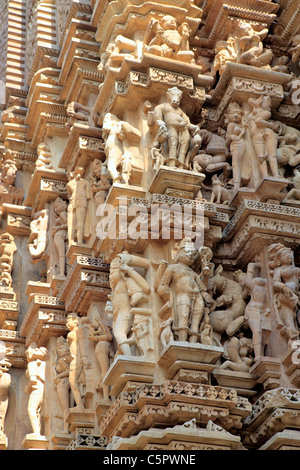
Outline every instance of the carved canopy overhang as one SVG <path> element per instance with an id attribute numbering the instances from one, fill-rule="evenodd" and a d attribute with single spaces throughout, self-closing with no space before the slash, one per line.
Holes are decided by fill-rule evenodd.
<path id="1" fill-rule="evenodd" d="M 253 446 L 261 445 L 270 438 L 288 427 L 299 430 L 300 422 L 300 401 L 299 390 L 295 388 L 285 388 L 281 387 L 273 390 L 266 391 L 253 405 L 252 411 L 246 419 L 247 430 L 251 435 L 251 442 Z"/>
<path id="2" fill-rule="evenodd" d="M 0 329 L 0 341 L 5 344 L 6 356 L 7 360 L 11 363 L 12 367 L 17 368 L 26 368 L 27 362 L 25 352 L 25 338 L 21 336 L 18 331 L 12 331 L 8 329 Z"/>
<path id="3" fill-rule="evenodd" d="M 66 322 L 66 315 L 64 303 L 57 300 L 57 298 L 45 295 L 32 295 L 30 299 L 30 305 L 20 328 L 20 334 L 26 338 L 26 346 L 33 342 L 34 342 L 39 346 L 47 343 L 50 337 L 54 335 L 58 337 L 67 333 Z"/>
<path id="4" fill-rule="evenodd" d="M 19 304 L 14 299 L 8 298 L 0 298 L 0 329 L 4 328 L 4 326 L 5 322 L 10 321 L 14 323 L 17 321 L 19 313 Z"/>
<path id="5" fill-rule="evenodd" d="M 171 425 L 181 424 L 195 418 L 198 424 L 206 424 L 211 419 L 223 419 L 239 415 L 240 419 L 244 419 L 251 413 L 251 404 L 244 398 L 244 406 L 240 406 L 238 397 L 234 389 L 227 389 L 217 386 L 198 384 L 184 383 L 177 381 L 168 381 L 161 385 L 156 385 L 144 383 L 139 385 L 129 382 L 118 396 L 106 413 L 100 424 L 101 435 L 111 436 L 118 435 L 122 437 L 130 437 L 138 431 L 145 430 L 163 423 Z"/>
<path id="6" fill-rule="evenodd" d="M 102 20 L 98 27 L 96 35 L 96 39 L 101 45 L 100 52 L 104 52 L 109 43 L 117 34 L 121 34 L 131 38 L 131 35 L 139 29 L 143 35 L 146 30 L 148 23 L 152 17 L 159 19 L 165 15 L 171 15 L 175 17 L 179 23 L 184 22 L 188 22 L 192 30 L 193 35 L 201 22 L 202 10 L 195 5 L 195 3 L 187 0 L 162 1 L 153 1 L 143 2 L 140 0 L 119 0 L 114 2 L 109 3 L 102 16 Z"/>
<path id="7" fill-rule="evenodd" d="M 284 0 L 286 1 L 279 0 L 280 9 L 271 31 L 272 33 L 272 38 L 273 44 L 288 45 L 295 34 L 296 35 L 300 30 L 299 26 L 300 22 L 300 6 L 298 0 Z"/>
<path id="8" fill-rule="evenodd" d="M 26 106 L 28 107 L 27 122 L 31 122 L 33 117 L 31 111 L 35 109 L 36 103 L 38 100 L 54 102 L 59 101 L 62 88 L 58 85 L 59 69 L 52 67 L 44 67 L 36 72 L 33 77 L 30 86 L 26 102 Z M 44 98 L 48 97 L 48 99 Z"/>
<path id="9" fill-rule="evenodd" d="M 66 105 L 73 101 L 78 102 L 85 105 L 91 93 L 98 95 L 100 85 L 104 79 L 104 74 L 99 72 L 97 68 L 99 64 L 99 60 L 93 60 L 84 56 L 75 55 L 67 77 L 66 78 L 61 95 L 61 99 L 64 100 Z"/>
<path id="10" fill-rule="evenodd" d="M 66 186 L 68 179 L 66 172 L 62 171 L 59 172 L 54 170 L 40 169 L 36 169 L 32 177 L 24 203 L 25 206 L 32 207 L 33 213 L 43 209 L 45 204 L 55 200 L 59 196 L 63 198 L 67 197 L 67 191 Z"/>
<path id="11" fill-rule="evenodd" d="M 46 131 L 47 125 L 54 124 L 56 131 L 56 135 L 59 133 L 63 135 L 67 135 L 67 130 L 63 128 L 67 120 L 66 108 L 62 104 L 50 102 L 38 99 L 35 104 L 35 106 L 32 106 L 30 112 L 26 118 L 26 122 L 28 122 L 28 126 L 27 141 L 31 140 L 32 145 L 37 145 L 40 143 L 43 136 Z M 57 126 L 61 126 L 60 132 Z"/>
<path id="12" fill-rule="evenodd" d="M 223 243 L 219 244 L 215 251 L 215 259 L 224 266 L 228 265 L 231 269 L 237 266 L 244 266 L 260 254 L 264 248 L 272 243 L 281 243 L 294 249 L 298 248 L 300 244 L 299 220 L 300 212 L 299 208 L 251 200 L 245 200 L 238 209 L 223 232 Z"/>
<path id="13" fill-rule="evenodd" d="M 77 166 L 85 167 L 89 164 L 90 160 L 97 159 L 105 160 L 105 157 L 102 138 L 101 140 L 102 131 L 100 128 L 92 127 L 79 123 L 75 123 L 72 127 L 63 153 L 59 163 L 59 167 L 72 171 Z"/>
<path id="14" fill-rule="evenodd" d="M 58 65 L 61 69 L 60 73 L 59 82 L 64 88 L 63 93 L 66 89 L 66 81 L 72 71 L 72 66 L 76 58 L 79 57 L 85 58 L 85 60 L 90 60 L 100 63 L 99 48 L 99 44 L 94 39 L 94 30 L 88 23 L 84 24 L 76 20 L 72 20 L 68 33 L 62 48 L 62 51 L 59 58 Z"/>
<path id="15" fill-rule="evenodd" d="M 57 14 L 57 28 L 58 40 L 61 46 L 62 45 L 67 33 L 70 26 L 72 20 L 75 19 L 88 22 L 90 21 L 92 12 L 91 7 L 91 0 L 62 0 L 58 3 Z"/>
<path id="16" fill-rule="evenodd" d="M 276 17 L 276 13 L 280 6 L 268 0 L 209 0 L 206 4 L 203 13 L 203 20 L 205 17 L 205 24 L 201 29 L 199 34 L 195 36 L 191 42 L 196 45 L 202 46 L 208 48 L 214 48 L 216 41 L 222 39 L 226 40 L 232 28 L 235 20 L 240 21 L 245 20 L 261 27 L 269 27 L 273 22 Z"/>
<path id="17" fill-rule="evenodd" d="M 67 311 L 75 311 L 84 315 L 87 311 L 91 302 L 96 300 L 106 302 L 110 293 L 109 274 L 109 265 L 105 263 L 99 258 L 95 258 L 87 256 L 76 256 L 76 260 L 73 264 L 71 269 L 58 294 L 58 299 L 64 303 Z"/>
<path id="18" fill-rule="evenodd" d="M 2 218 L 6 220 L 6 226 L 5 231 L 15 236 L 17 235 L 24 236 L 28 236 L 30 233 L 31 211 L 31 208 L 24 206 L 17 205 L 13 204 L 3 204 L 2 209 Z"/>
<path id="19" fill-rule="evenodd" d="M 196 65 L 159 57 L 148 54 L 143 54 L 141 61 L 127 56 L 123 61 L 121 67 L 118 71 L 110 69 L 102 85 L 94 107 L 94 111 L 100 113 L 99 124 L 101 124 L 104 116 L 108 111 L 122 118 L 125 109 L 135 110 L 138 104 L 143 101 L 148 101 L 157 104 L 166 92 L 168 88 L 176 86 L 183 91 L 183 96 L 182 101 L 185 111 L 193 115 L 197 115 L 205 102 L 207 97 L 206 93 L 212 84 L 213 78 L 210 76 L 201 75 L 201 67 Z"/>
<path id="20" fill-rule="evenodd" d="M 277 109 L 280 104 L 284 99 L 285 96 L 283 87 L 292 79 L 291 75 L 274 71 L 250 66 L 242 64 L 228 63 L 222 76 L 214 90 L 209 111 L 209 118 L 213 121 L 218 121 L 223 118 L 228 104 L 232 101 L 236 101 L 242 103 L 253 97 L 258 97 L 262 95 L 269 95 L 272 103 L 272 110 Z"/>

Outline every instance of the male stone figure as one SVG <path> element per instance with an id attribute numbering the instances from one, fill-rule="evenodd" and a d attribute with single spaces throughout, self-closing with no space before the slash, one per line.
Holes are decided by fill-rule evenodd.
<path id="1" fill-rule="evenodd" d="M 191 124 L 188 117 L 179 106 L 182 98 L 182 92 L 176 87 L 168 89 L 167 94 L 168 102 L 156 106 L 154 110 L 154 118 L 159 128 L 157 140 L 160 142 L 167 142 L 169 166 L 178 166 L 181 168 L 187 167 L 188 162 L 186 160 L 187 154 L 192 137 L 199 135 L 199 145 L 200 143 L 200 130 L 198 126 Z"/>
<path id="2" fill-rule="evenodd" d="M 76 240 L 78 244 L 83 244 L 84 233 L 87 233 L 87 224 L 88 203 L 91 199 L 92 194 L 91 190 L 91 186 L 89 182 L 83 178 L 84 170 L 82 167 L 77 167 L 74 172 L 74 177 L 67 183 L 67 190 L 69 198 L 68 217 L 68 231 L 69 245 Z"/>
<path id="3" fill-rule="evenodd" d="M 92 387 L 92 375 L 93 373 L 91 360 L 89 360 L 87 347 L 88 343 L 90 321 L 86 318 L 79 318 L 76 313 L 70 313 L 68 316 L 66 325 L 69 330 L 67 337 L 67 341 L 69 345 L 72 358 L 70 364 L 69 381 L 72 394 L 78 409 L 84 409 L 84 404 L 80 387 L 80 380 L 84 380 L 86 386 L 85 391 L 85 399 L 87 400 L 91 398 L 93 392 Z"/>
<path id="4" fill-rule="evenodd" d="M 34 436 L 40 436 L 41 434 L 40 412 L 44 397 L 45 375 L 47 354 L 47 349 L 43 347 L 38 348 L 35 342 L 33 343 L 27 348 L 26 355 L 28 363 L 26 374 L 30 380 L 25 392 L 29 393 L 28 409 L 27 409 Z"/>
<path id="5" fill-rule="evenodd" d="M 110 266 L 110 283 L 112 291 L 111 297 L 113 305 L 114 318 L 113 325 L 113 332 L 121 352 L 124 355 L 131 355 L 130 341 L 129 336 L 132 331 L 133 323 L 133 315 L 130 309 L 139 305 L 143 302 L 148 300 L 148 296 L 150 292 L 150 288 L 147 281 L 131 266 L 148 267 L 147 260 L 140 257 L 131 255 L 127 252 L 123 252 L 113 259 Z"/>
<path id="6" fill-rule="evenodd" d="M 3 442 L 5 443 L 7 439 L 4 433 L 4 424 L 7 411 L 8 408 L 9 392 L 11 384 L 11 379 L 10 375 L 8 371 L 11 366 L 10 362 L 5 359 L 5 358 L 1 360 L 0 356 L 0 449 Z"/>
<path id="7" fill-rule="evenodd" d="M 193 243 L 190 239 L 184 238 L 180 244 L 175 262 L 167 267 L 161 279 L 160 284 L 157 290 L 158 295 L 167 300 L 174 294 L 173 308 L 174 310 L 174 331 L 178 330 L 179 341 L 187 341 L 189 337 L 189 342 L 193 343 L 197 342 L 199 335 L 199 326 L 205 312 L 205 301 L 208 305 L 213 303 L 211 296 L 207 293 L 206 288 L 199 276 L 191 267 L 195 262 L 198 255 Z"/>

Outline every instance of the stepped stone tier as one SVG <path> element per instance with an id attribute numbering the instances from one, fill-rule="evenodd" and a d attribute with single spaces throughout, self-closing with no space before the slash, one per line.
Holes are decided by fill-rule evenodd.
<path id="1" fill-rule="evenodd" d="M 300 450 L 300 15 L 299 0 L 0 0 L 0 450 L 9 450 L 261 450 Z"/>

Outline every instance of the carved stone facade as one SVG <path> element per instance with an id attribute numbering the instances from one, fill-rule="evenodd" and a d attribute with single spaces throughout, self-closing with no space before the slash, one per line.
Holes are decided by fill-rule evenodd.
<path id="1" fill-rule="evenodd" d="M 297 0 L 169 0 L 159 1 L 117 0 L 110 2 L 99 0 L 1 0 L 0 130 L 0 450 L 253 450 L 300 449 L 300 15 Z"/>

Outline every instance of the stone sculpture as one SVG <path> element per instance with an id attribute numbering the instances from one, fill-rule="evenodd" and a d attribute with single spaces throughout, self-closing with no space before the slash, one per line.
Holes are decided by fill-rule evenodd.
<path id="1" fill-rule="evenodd" d="M 105 151 L 107 159 L 107 170 L 114 183 L 118 182 L 120 183 L 129 184 L 132 169 L 138 154 L 138 147 L 141 137 L 140 131 L 128 123 L 119 119 L 114 115 L 110 113 L 107 113 L 104 118 L 102 129 L 102 134 L 105 144 Z"/>
<path id="2" fill-rule="evenodd" d="M 131 356 L 130 340 L 129 336 L 132 331 L 133 321 L 132 307 L 136 307 L 145 302 L 147 302 L 150 289 L 148 282 L 135 270 L 133 266 L 144 268 L 148 268 L 148 262 L 140 257 L 131 255 L 127 252 L 123 252 L 113 259 L 110 266 L 110 285 L 112 290 L 111 299 L 113 306 L 114 321 L 113 322 L 113 332 L 119 347 L 121 354 Z"/>
<path id="3" fill-rule="evenodd" d="M 194 52 L 189 50 L 189 38 L 191 31 L 191 29 L 187 22 L 182 23 L 179 28 L 176 20 L 177 19 L 170 15 L 164 15 L 161 20 L 153 18 L 150 21 L 144 37 L 144 51 L 150 54 L 158 55 L 159 56 L 190 63 L 194 61 Z"/>
<path id="4" fill-rule="evenodd" d="M 88 107 L 76 102 L 70 102 L 67 107 L 66 111 L 69 118 L 67 124 L 66 122 L 66 127 L 70 129 L 71 130 L 74 124 L 78 122 L 79 123 L 88 124 L 88 123 L 90 119 L 91 109 Z"/>
<path id="5" fill-rule="evenodd" d="M 228 204 L 232 194 L 231 191 L 226 188 L 224 183 L 220 180 L 216 174 L 215 173 L 212 177 L 212 192 L 210 201 L 211 203 L 222 204 Z"/>
<path id="6" fill-rule="evenodd" d="M 220 170 L 227 171 L 231 170 L 231 166 L 227 161 L 228 156 L 229 156 L 225 138 L 223 136 L 221 130 L 218 130 L 218 133 L 214 133 L 205 129 L 201 129 L 200 132 L 202 142 L 201 143 L 201 147 L 198 153 L 193 157 L 192 162 L 192 168 L 197 171 L 202 171 L 209 174 L 216 172 Z"/>
<path id="7" fill-rule="evenodd" d="M 299 290 L 300 268 L 295 266 L 294 261 L 294 256 L 292 250 L 280 243 L 276 243 L 271 245 L 268 250 L 269 262 L 269 269 L 271 270 L 274 305 L 276 315 L 276 319 L 278 326 L 281 326 L 281 334 L 287 337 L 290 343 L 299 337 L 299 329 L 297 328 L 296 321 L 297 307 L 299 300 Z"/>
<path id="8" fill-rule="evenodd" d="M 264 48 L 262 40 L 263 41 L 268 34 L 268 29 L 264 28 L 259 31 L 255 30 L 250 23 L 242 21 L 238 22 L 235 34 L 236 34 L 237 47 L 239 52 L 238 55 L 238 62 L 242 64 L 251 65 L 255 67 L 259 67 L 270 68 L 270 64 L 273 58 L 273 54 L 271 50 Z"/>
<path id="9" fill-rule="evenodd" d="M 65 273 L 66 244 L 66 242 L 68 239 L 68 221 L 67 206 L 67 202 L 62 199 L 58 197 L 53 204 L 53 208 L 55 213 L 56 218 L 53 227 L 52 231 L 54 244 L 56 248 L 58 256 L 59 275 L 64 277 Z"/>
<path id="10" fill-rule="evenodd" d="M 36 161 L 36 168 L 41 169 L 52 169 L 53 167 L 52 157 L 52 153 L 48 144 L 44 142 L 43 142 L 38 145 L 37 150 L 38 157 Z"/>
<path id="11" fill-rule="evenodd" d="M 12 364 L 5 358 L 0 360 L 0 444 L 4 443 L 6 445 L 7 440 L 6 436 L 4 432 L 4 425 L 9 403 L 9 393 L 11 385 L 11 377 L 8 372 Z"/>
<path id="12" fill-rule="evenodd" d="M 93 394 L 93 374 L 92 363 L 89 357 L 88 350 L 89 333 L 90 321 L 86 318 L 81 318 L 75 313 L 70 313 L 67 317 L 67 321 L 66 325 L 69 331 L 67 337 L 67 341 L 69 346 L 72 359 L 70 363 L 69 378 L 70 386 L 76 406 L 75 409 L 81 410 L 88 406 L 90 400 Z M 85 384 L 84 392 L 80 384 Z"/>
<path id="13" fill-rule="evenodd" d="M 103 397 L 104 401 L 109 399 L 109 387 L 103 383 L 103 379 L 105 375 L 109 369 L 112 356 L 113 356 L 112 345 L 113 336 L 112 335 L 111 327 L 107 325 L 100 321 L 92 322 L 92 323 L 89 329 L 89 339 L 96 343 L 95 348 L 95 355 L 99 365 L 101 373 L 98 384 L 97 390 L 102 390 Z"/>
<path id="14" fill-rule="evenodd" d="M 38 348 L 36 343 L 32 343 L 26 351 L 26 356 L 28 363 L 26 374 L 29 380 L 29 383 L 25 391 L 29 394 L 28 406 L 27 409 L 33 433 L 32 434 L 33 437 L 41 437 L 41 408 L 43 403 L 45 384 L 46 362 L 48 353 L 46 348 L 42 347 Z"/>
<path id="15" fill-rule="evenodd" d="M 234 336 L 227 340 L 224 345 L 225 351 L 225 355 L 226 359 L 224 363 L 219 367 L 222 369 L 228 369 L 239 372 L 248 372 L 250 367 L 253 363 L 253 359 L 250 355 L 252 348 L 252 340 L 243 336 L 241 332 L 238 336 Z"/>
<path id="16" fill-rule="evenodd" d="M 300 171 L 295 168 L 293 170 L 293 176 L 290 180 L 292 188 L 290 189 L 285 198 L 285 200 L 293 200 L 300 201 Z"/>
<path id="17" fill-rule="evenodd" d="M 108 193 L 111 187 L 111 181 L 110 176 L 108 172 L 106 164 L 97 159 L 92 162 L 92 177 L 91 175 L 92 190 L 97 208 L 105 203 Z"/>
<path id="18" fill-rule="evenodd" d="M 154 110 L 154 119 L 158 127 L 158 133 L 155 139 L 154 147 L 157 141 L 158 142 L 167 146 L 166 156 L 164 163 L 168 166 L 183 168 L 188 168 L 191 156 L 188 152 L 193 137 L 196 141 L 195 145 L 199 148 L 198 145 L 201 143 L 200 130 L 198 126 L 191 123 L 188 117 L 179 106 L 182 98 L 182 91 L 176 87 L 168 88 L 167 94 L 166 94 L 168 102 L 157 105 Z"/>
<path id="19" fill-rule="evenodd" d="M 158 295 L 164 300 L 164 302 L 169 304 L 173 310 L 174 319 L 173 324 L 173 332 L 177 331 L 178 341 L 188 341 L 195 344 L 199 338 L 199 328 L 205 312 L 205 304 L 211 305 L 213 302 L 198 274 L 192 268 L 199 253 L 195 250 L 193 242 L 189 239 L 183 239 L 179 246 L 175 261 L 174 263 L 167 266 L 161 277 L 157 291 Z"/>
<path id="20" fill-rule="evenodd" d="M 284 177 L 287 169 L 290 168 L 295 168 L 300 162 L 300 130 L 277 121 L 273 124 L 278 135 L 278 141 L 279 143 L 277 151 L 277 159 L 279 168 L 279 172 L 282 177 Z"/>
<path id="21" fill-rule="evenodd" d="M 260 272 L 261 266 L 259 262 L 248 263 L 247 272 L 245 277 L 241 278 L 241 283 L 244 288 L 243 298 L 246 300 L 250 294 L 250 299 L 245 308 L 245 317 L 252 332 L 252 342 L 255 362 L 265 355 L 265 349 L 268 344 L 271 331 L 270 314 L 270 310 L 268 307 L 267 299 L 266 280 L 260 276 Z"/>
<path id="22" fill-rule="evenodd" d="M 233 184 L 233 189 L 236 190 L 241 187 L 243 161 L 245 156 L 246 148 L 246 142 L 245 138 L 246 132 L 245 126 L 243 122 L 243 112 L 241 108 L 237 102 L 232 102 L 228 107 L 226 115 L 227 126 L 226 139 L 226 143 L 230 149 L 232 160 Z"/>
<path id="23" fill-rule="evenodd" d="M 11 275 L 13 267 L 13 257 L 17 250 L 17 248 L 12 235 L 8 233 L 5 233 L 0 236 L 0 285 L 6 289 L 11 289 L 12 285 L 12 277 Z"/>
<path id="24" fill-rule="evenodd" d="M 217 41 L 215 49 L 215 55 L 213 64 L 212 68 L 214 75 L 218 72 L 221 77 L 228 62 L 236 62 L 237 57 L 237 53 L 234 42 L 234 38 L 229 37 L 227 41 L 222 41 L 224 40 Z"/>
<path id="25" fill-rule="evenodd" d="M 47 247 L 48 241 L 48 233 L 49 213 L 48 209 L 44 209 L 34 214 L 34 215 L 32 220 L 30 224 L 31 233 L 28 240 L 28 249 L 33 259 L 40 259 L 45 253 Z"/>
<path id="26" fill-rule="evenodd" d="M 255 152 L 257 157 L 257 161 L 262 177 L 269 176 L 276 177 L 280 177 L 278 169 L 277 155 L 278 135 L 273 131 L 274 125 L 269 119 L 271 116 L 271 99 L 269 95 L 261 96 L 257 99 L 251 98 L 248 101 L 251 111 L 248 115 L 247 118 L 250 134 Z"/>
<path id="27" fill-rule="evenodd" d="M 241 327 L 245 320 L 244 313 L 246 304 L 242 296 L 243 290 L 239 283 L 234 279 L 230 279 L 224 276 L 223 271 L 223 267 L 220 265 L 215 271 L 213 276 L 208 281 L 208 291 L 213 298 L 217 297 L 210 309 L 210 321 L 213 328 L 215 337 L 220 340 L 222 334 L 226 332 L 227 336 L 232 336 Z"/>
<path id="28" fill-rule="evenodd" d="M 57 359 L 55 368 L 56 374 L 54 381 L 55 387 L 58 397 L 61 408 L 63 412 L 64 422 L 64 432 L 68 432 L 68 424 L 65 419 L 65 416 L 70 406 L 70 386 L 69 382 L 70 364 L 72 359 L 70 351 L 69 346 L 66 339 L 62 336 L 57 339 Z"/>
<path id="29" fill-rule="evenodd" d="M 89 207 L 89 202 L 91 201 L 92 195 L 90 182 L 84 178 L 84 169 L 81 167 L 77 167 L 74 171 L 74 173 L 67 184 L 67 190 L 69 199 L 68 214 L 68 235 L 69 245 L 75 241 L 79 244 L 83 244 L 84 237 L 88 238 L 90 234 Z"/>
<path id="30" fill-rule="evenodd" d="M 11 159 L 7 159 L 3 161 L 1 166 L 0 181 L 0 201 L 5 202 L 11 204 L 21 204 L 24 196 L 24 190 L 20 188 L 16 188 L 15 185 L 16 177 L 18 172 L 18 168 L 15 161 Z"/>
<path id="31" fill-rule="evenodd" d="M 12 190 L 15 183 L 16 176 L 18 171 L 15 161 L 11 160 L 12 159 L 9 159 L 5 160 L 2 166 L 1 174 L 0 179 L 0 184 L 7 190 Z"/>

